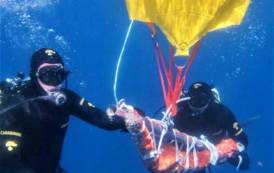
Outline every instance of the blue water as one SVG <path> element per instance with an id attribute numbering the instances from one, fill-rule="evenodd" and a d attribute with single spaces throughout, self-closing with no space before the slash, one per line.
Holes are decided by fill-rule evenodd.
<path id="1" fill-rule="evenodd" d="M 83 1 L 67 0 L 0 0 L 1 30 L 0 41 L 1 65 L 0 74 L 2 79 L 13 76 L 19 71 L 29 72 L 29 58 L 33 51 L 41 47 L 51 47 L 57 50 L 64 58 L 67 66 L 72 72 L 69 81 L 69 87 L 88 99 L 94 104 L 104 109 L 110 104 L 114 103 L 113 91 L 112 89 L 117 58 L 120 52 L 127 28 L 130 22 L 127 16 L 124 0 L 87 0 Z M 247 126 L 245 130 L 249 137 L 249 145 L 248 150 L 252 161 L 250 173 L 270 173 L 274 171 L 273 160 L 273 122 L 273 44 L 273 2 L 269 0 L 254 1 L 251 4 L 243 23 L 239 26 L 211 33 L 204 38 L 199 53 L 192 67 L 188 77 L 187 86 L 194 81 L 204 81 L 212 83 L 219 89 L 222 101 L 231 108 L 241 122 L 253 116 L 258 116 L 262 118 Z M 136 147 L 128 135 L 120 132 L 107 132 L 91 126 L 72 117 L 70 121 L 70 126 L 66 138 L 61 163 L 71 173 L 136 173 L 147 172 L 140 159 Z M 162 95 L 154 58 L 152 43 L 148 29 L 141 23 L 135 23 L 125 51 L 125 55 L 121 65 L 117 93 L 119 98 L 125 98 L 128 103 L 135 105 L 145 110 L 148 114 L 152 114 L 163 102 Z M 214 168 L 213 172 L 231 173 L 236 170 L 227 164 Z"/>

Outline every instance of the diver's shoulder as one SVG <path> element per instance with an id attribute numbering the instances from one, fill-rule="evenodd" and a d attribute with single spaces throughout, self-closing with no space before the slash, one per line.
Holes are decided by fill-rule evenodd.
<path id="1" fill-rule="evenodd" d="M 62 92 L 66 95 L 68 96 L 76 94 L 73 90 L 67 88 L 63 88 L 59 91 Z"/>
<path id="2" fill-rule="evenodd" d="M 217 113 L 215 114 L 221 114 L 226 117 L 229 117 L 234 116 L 233 112 L 231 110 L 228 106 L 223 103 L 219 102 L 220 103 L 212 103 L 214 104 L 213 108 Z"/>
<path id="3" fill-rule="evenodd" d="M 62 92 L 70 94 L 70 93 L 74 94 L 78 94 L 76 92 L 71 89 L 67 88 L 62 88 L 61 90 Z"/>
<path id="4" fill-rule="evenodd" d="M 211 103 L 211 106 L 215 108 L 222 109 L 228 109 L 228 108 L 224 103 L 220 102 L 215 102 L 215 101 Z"/>
<path id="5" fill-rule="evenodd" d="M 210 106 L 209 112 L 210 111 L 211 113 L 220 114 L 224 114 L 225 112 L 229 112 L 229 108 L 227 106 L 220 102 L 216 103 L 218 102 L 212 102 Z"/>
<path id="6" fill-rule="evenodd" d="M 39 96 L 40 94 L 37 88 L 33 82 L 33 81 L 30 80 L 28 81 L 22 85 L 18 88 L 18 92 L 22 94 L 23 95 L 31 97 Z"/>
<path id="7" fill-rule="evenodd" d="M 67 88 L 63 88 L 62 90 L 61 88 L 61 92 L 62 92 L 69 98 L 81 97 L 80 96 L 78 93 L 71 89 Z"/>

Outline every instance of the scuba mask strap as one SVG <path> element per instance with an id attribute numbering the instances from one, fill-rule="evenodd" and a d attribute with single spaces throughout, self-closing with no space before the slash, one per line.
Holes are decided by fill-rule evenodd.
<path id="1" fill-rule="evenodd" d="M 65 81 L 65 89 L 68 89 L 68 77 L 71 72 L 72 71 L 67 70 L 66 73 L 67 73 L 66 76 L 64 83 Z"/>
<path id="2" fill-rule="evenodd" d="M 221 101 L 220 95 L 218 90 L 214 87 L 211 89 L 213 96 L 214 100 L 216 103 L 220 103 Z"/>

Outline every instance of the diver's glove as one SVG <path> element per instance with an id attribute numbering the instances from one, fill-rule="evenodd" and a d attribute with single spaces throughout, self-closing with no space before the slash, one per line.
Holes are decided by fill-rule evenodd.
<path id="1" fill-rule="evenodd" d="M 116 105 L 111 105 L 107 108 L 106 112 L 109 117 L 110 117 L 114 116 L 117 112 L 118 109 L 122 107 L 125 103 L 125 100 L 124 99 L 120 99 L 117 103 Z"/>
<path id="2" fill-rule="evenodd" d="M 133 106 L 129 105 L 126 104 L 124 99 L 122 99 L 115 105 L 117 106 L 110 106 L 106 111 L 111 121 L 115 121 L 113 120 L 118 117 L 120 119 L 122 119 L 127 129 L 127 130 L 134 129 L 138 129 L 139 126 L 142 126 L 144 113 L 139 109 L 134 108 Z"/>
<path id="3" fill-rule="evenodd" d="M 106 110 L 106 112 L 112 122 L 113 120 L 116 116 L 117 116 L 121 118 L 121 119 L 125 119 L 125 115 L 126 113 L 127 112 L 123 111 L 123 107 L 127 104 L 125 104 L 125 100 L 123 99 L 122 99 L 118 101 L 116 105 L 110 105 Z M 126 110 L 125 108 L 124 110 Z"/>
<path id="4" fill-rule="evenodd" d="M 122 99 L 115 105 L 111 105 L 106 109 L 106 113 L 111 123 L 116 125 L 120 127 L 121 127 L 121 132 L 128 132 L 128 131 L 125 124 L 125 118 L 117 114 L 117 108 L 121 106 L 122 103 L 124 103 L 124 99 Z"/>
<path id="5" fill-rule="evenodd" d="M 107 108 L 106 112 L 109 117 L 111 117 L 115 115 L 117 115 L 124 118 L 125 119 L 126 119 L 129 113 L 134 113 L 139 115 L 143 117 L 145 116 L 145 114 L 143 110 L 139 108 L 126 104 L 124 99 L 122 99 L 118 101 L 116 105 L 111 105 Z"/>
<path id="6" fill-rule="evenodd" d="M 125 117 L 119 114 L 121 113 L 118 111 L 121 106 L 126 102 L 124 101 L 126 100 L 122 99 L 118 101 L 116 105 L 111 105 L 106 109 L 106 113 L 110 120 L 112 124 L 118 124 L 122 127 L 120 131 L 121 132 L 128 132 L 125 121 Z"/>
<path id="7" fill-rule="evenodd" d="M 245 149 L 245 147 L 242 143 L 238 142 L 237 144 L 239 153 L 237 154 L 236 154 L 227 160 L 234 166 L 237 167 L 238 170 L 245 170 L 249 169 L 250 162 L 249 158 Z"/>
<path id="8" fill-rule="evenodd" d="M 238 170 L 245 170 L 249 169 L 250 165 L 250 161 L 246 151 L 245 151 L 241 153 L 236 155 L 236 156 L 233 157 L 228 159 L 229 163 L 236 167 L 237 167 Z"/>

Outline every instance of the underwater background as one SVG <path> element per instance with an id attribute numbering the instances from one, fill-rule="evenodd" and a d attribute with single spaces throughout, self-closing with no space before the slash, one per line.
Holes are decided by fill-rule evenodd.
<path id="1" fill-rule="evenodd" d="M 69 87 L 92 102 L 95 106 L 105 109 L 108 105 L 116 103 L 113 96 L 113 83 L 117 60 L 130 22 L 128 18 L 124 0 L 0 0 L 1 33 L 0 38 L 0 80 L 15 76 L 18 71 L 23 71 L 28 74 L 30 57 L 32 52 L 42 47 L 50 47 L 57 50 L 65 59 L 66 67 L 72 71 L 69 80 Z M 248 173 L 274 173 L 274 152 L 273 89 L 273 17 L 274 11 L 273 0 L 253 0 L 242 25 L 210 33 L 204 38 L 198 55 L 189 73 L 186 88 L 194 81 L 204 81 L 214 84 L 220 92 L 222 101 L 234 112 L 240 122 L 244 122 L 251 117 L 259 117 L 254 121 L 246 126 L 245 130 L 249 137 L 248 151 L 251 159 L 251 167 Z M 137 173 L 147 172 L 138 154 L 136 146 L 127 134 L 119 132 L 107 132 L 90 125 L 71 116 L 68 132 L 65 140 L 61 163 L 69 173 Z M 153 46 L 149 31 L 143 23 L 135 22 L 125 50 L 119 74 L 117 93 L 119 98 L 125 98 L 128 103 L 143 109 L 148 114 L 153 114 L 163 103 L 161 88 L 154 57 Z M 227 164 L 213 168 L 212 173 L 230 173 L 235 172 L 235 168 Z M 163 45 L 166 40 L 162 37 Z"/>

